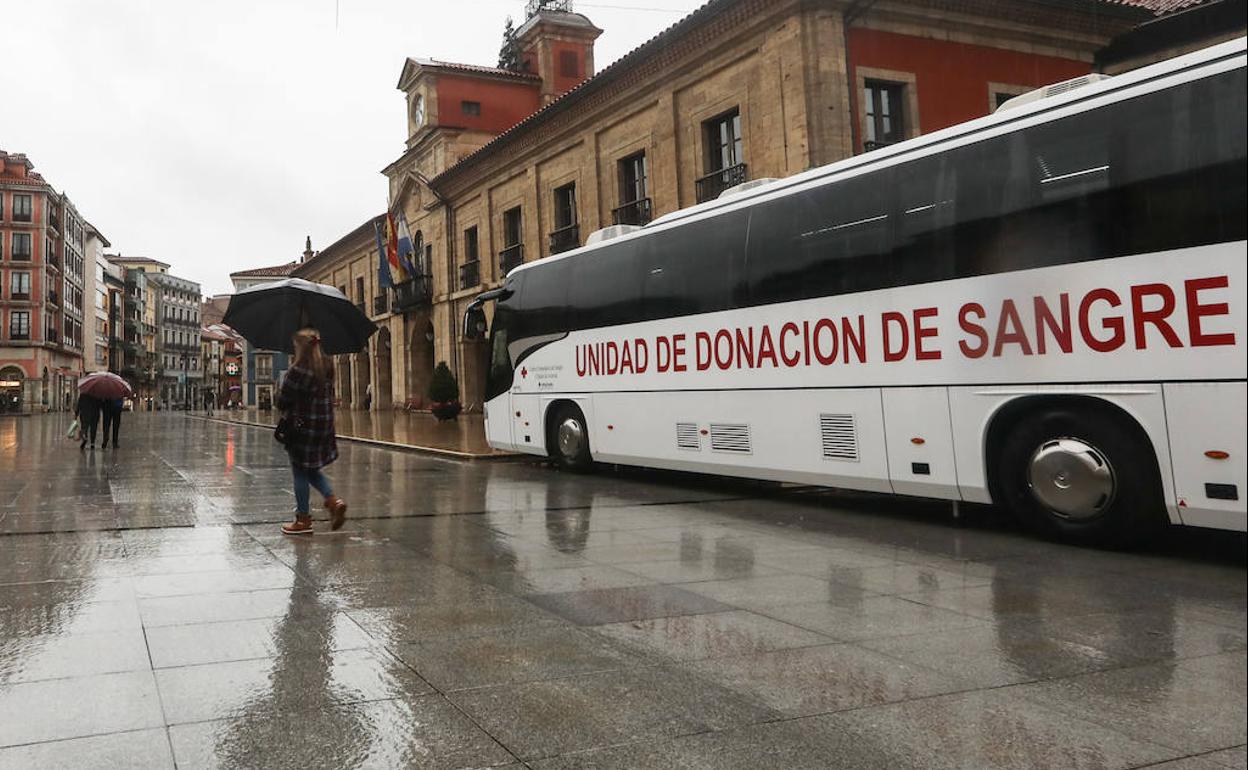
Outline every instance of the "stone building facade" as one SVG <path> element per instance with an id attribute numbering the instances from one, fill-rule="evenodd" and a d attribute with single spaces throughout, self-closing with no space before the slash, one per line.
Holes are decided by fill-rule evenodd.
<path id="1" fill-rule="evenodd" d="M 371 401 L 372 409 L 386 408 L 419 396 L 434 362 L 446 360 L 460 379 L 462 399 L 469 410 L 480 406 L 485 366 L 484 345 L 461 338 L 461 316 L 472 297 L 498 283 L 513 266 L 583 245 L 590 232 L 614 224 L 637 224 L 710 198 L 743 181 L 786 176 L 987 114 L 1010 96 L 1089 72 L 1099 48 L 1151 15 L 1146 0 L 1068 0 L 882 0 L 873 3 L 826 0 L 713 0 L 602 71 L 594 73 L 593 44 L 600 31 L 580 13 L 541 10 L 517 30 L 526 73 L 409 58 L 397 84 L 408 104 L 406 151 L 387 167 L 391 212 L 405 216 L 430 277 L 429 302 L 403 306 L 376 299 L 377 246 L 368 223 L 299 271 L 305 277 L 354 290 L 353 281 L 364 281 L 366 303 L 383 330 L 353 363 L 351 404 L 360 406 L 359 381 L 391 385 Z"/>
<path id="2" fill-rule="evenodd" d="M 58 192 L 34 170 L 34 165 L 25 155 L 0 151 L 0 409 L 22 413 L 70 409 L 76 401 L 76 381 L 83 373 L 84 287 L 86 224 L 68 196 Z"/>

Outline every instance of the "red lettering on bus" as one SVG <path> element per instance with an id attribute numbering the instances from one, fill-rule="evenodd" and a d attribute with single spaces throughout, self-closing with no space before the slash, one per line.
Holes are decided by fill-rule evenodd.
<path id="1" fill-rule="evenodd" d="M 695 363 L 697 371 L 704 371 L 710 368 L 712 355 L 711 346 L 711 338 L 708 333 L 701 331 L 695 332 Z"/>
<path id="2" fill-rule="evenodd" d="M 761 330 L 759 342 L 758 361 L 757 365 L 761 368 L 765 360 L 769 359 L 773 368 L 778 368 L 779 366 L 769 325 L 764 325 Z"/>
<path id="3" fill-rule="evenodd" d="M 865 340 L 865 316 L 859 315 L 857 319 L 857 331 L 850 323 L 850 319 L 843 317 L 841 321 L 841 334 L 844 363 L 849 364 L 851 346 L 853 348 L 854 354 L 859 363 L 866 363 L 867 359 Z"/>
<path id="4" fill-rule="evenodd" d="M 755 365 L 754 352 L 754 340 L 753 327 L 743 332 L 742 328 L 735 331 L 737 354 L 740 366 L 752 369 Z"/>
<path id="5" fill-rule="evenodd" d="M 1112 307 L 1121 306 L 1121 300 L 1115 292 L 1106 288 L 1097 288 L 1085 295 L 1080 304 L 1079 311 L 1079 324 L 1081 336 L 1087 346 L 1098 352 L 1110 352 L 1122 346 L 1125 341 L 1124 323 L 1122 317 L 1114 316 L 1106 318 L 1102 321 L 1102 328 L 1111 332 L 1108 339 L 1100 339 L 1093 335 L 1090 316 L 1093 303 L 1100 301 L 1107 303 Z"/>
<path id="6" fill-rule="evenodd" d="M 1167 320 L 1176 308 L 1175 292 L 1167 285 L 1160 282 L 1131 286 L 1131 297 L 1135 344 L 1136 349 L 1145 349 L 1147 343 L 1145 327 L 1145 323 L 1151 323 L 1161 332 L 1162 336 L 1170 347 L 1182 347 L 1182 342 Z M 1145 310 L 1144 305 L 1144 298 L 1151 295 L 1161 297 L 1161 307 L 1154 310 Z"/>
<path id="7" fill-rule="evenodd" d="M 938 329 L 925 326 L 924 319 L 937 317 L 939 308 L 933 307 L 915 309 L 913 313 L 914 338 L 915 346 L 915 356 L 917 360 L 939 360 L 943 357 L 941 350 L 925 350 L 923 346 L 923 339 L 938 336 Z"/>
<path id="8" fill-rule="evenodd" d="M 837 335 L 835 323 L 831 319 L 822 318 L 815 324 L 813 344 L 815 358 L 822 365 L 830 365 L 835 363 L 838 349 Z M 821 333 L 824 329 L 830 333 L 830 349 L 825 353 L 821 345 Z"/>
<path id="9" fill-rule="evenodd" d="M 883 360 L 887 362 L 894 362 L 904 359 L 908 352 L 909 346 L 909 331 L 905 316 L 895 311 L 887 311 L 882 314 L 882 326 Z M 899 330 L 899 340 L 897 349 L 892 348 L 892 341 L 895 339 L 890 331 L 891 325 L 895 325 Z"/>
<path id="10" fill-rule="evenodd" d="M 1201 290 L 1224 288 L 1229 286 L 1228 277 L 1224 275 L 1185 281 L 1186 307 L 1190 340 L 1193 347 L 1235 345 L 1235 333 L 1205 333 L 1201 327 L 1203 317 L 1229 315 L 1229 303 L 1201 303 L 1198 295 Z"/>
<path id="11" fill-rule="evenodd" d="M 686 353 L 686 349 L 683 344 L 686 338 L 685 333 L 677 334 L 672 337 L 672 369 L 676 372 L 683 372 L 687 370 L 687 366 L 683 361 L 684 357 Z"/>
<path id="12" fill-rule="evenodd" d="M 1066 353 L 1071 353 L 1073 349 L 1069 294 L 1064 292 L 1059 296 L 1060 308 L 1060 322 L 1053 314 L 1044 298 L 1040 296 L 1033 297 L 1033 305 L 1035 317 L 1036 349 L 1037 353 L 1041 355 L 1046 354 L 1046 332 L 1051 333 L 1059 348 Z"/>
<path id="13" fill-rule="evenodd" d="M 987 352 L 989 344 L 988 334 L 983 326 L 968 317 L 972 314 L 976 315 L 980 321 L 986 318 L 986 312 L 982 305 L 973 302 L 964 304 L 959 311 L 959 325 L 963 331 L 979 340 L 978 346 L 973 347 L 965 340 L 959 340 L 959 346 L 962 354 L 969 358 L 980 358 Z"/>
<path id="14" fill-rule="evenodd" d="M 800 331 L 799 327 L 794 322 L 787 322 L 781 327 L 780 338 L 780 354 L 785 366 L 792 367 L 796 366 L 801 361 L 800 351 L 795 351 L 791 357 L 787 354 L 786 338 L 793 336 L 798 335 Z"/>
<path id="15" fill-rule="evenodd" d="M 996 332 L 992 356 L 997 358 L 1001 355 L 1006 344 L 1018 344 L 1024 356 L 1032 356 L 1032 348 L 1023 328 L 1015 303 L 1012 299 L 1005 299 L 1003 302 Z"/>

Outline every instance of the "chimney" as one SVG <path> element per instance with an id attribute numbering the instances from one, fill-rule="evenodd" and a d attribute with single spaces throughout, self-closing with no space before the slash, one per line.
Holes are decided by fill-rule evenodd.
<path id="1" fill-rule="evenodd" d="M 303 257 L 301 261 L 306 262 L 314 256 L 314 252 L 312 250 L 310 240 L 310 235 L 305 238 L 305 249 L 303 253 Z"/>
<path id="2" fill-rule="evenodd" d="M 542 79 L 541 94 L 543 106 L 549 103 L 594 75 L 594 42 L 603 33 L 586 16 L 572 11 L 569 0 L 536 0 L 529 5 L 530 16 L 516 32 L 516 39 L 521 52 L 521 59 L 527 71 L 538 74 Z"/>

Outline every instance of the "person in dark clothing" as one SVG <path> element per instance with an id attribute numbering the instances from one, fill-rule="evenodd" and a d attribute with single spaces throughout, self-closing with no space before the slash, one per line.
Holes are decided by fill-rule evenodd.
<path id="1" fill-rule="evenodd" d="M 319 332 L 306 327 L 295 333 L 293 340 L 295 359 L 281 385 L 278 396 L 278 408 L 301 426 L 291 442 L 286 446 L 291 462 L 296 502 L 295 520 L 282 525 L 282 531 L 288 535 L 310 534 L 313 530 L 309 506 L 310 487 L 315 487 L 324 497 L 324 506 L 330 514 L 331 530 L 338 530 L 344 525 L 347 503 L 333 494 L 332 486 L 321 470 L 338 458 L 333 411 L 334 391 L 332 362 L 321 350 Z"/>
<path id="2" fill-rule="evenodd" d="M 103 434 L 101 438 L 101 448 L 107 447 L 109 440 L 111 427 L 111 439 L 113 449 L 118 448 L 118 436 L 120 423 L 124 407 L 122 398 L 103 401 Z"/>
<path id="3" fill-rule="evenodd" d="M 94 450 L 101 412 L 101 400 L 84 393 L 79 396 L 75 410 L 75 415 L 79 421 L 81 439 L 80 450 L 85 449 L 89 441 L 92 450 Z"/>

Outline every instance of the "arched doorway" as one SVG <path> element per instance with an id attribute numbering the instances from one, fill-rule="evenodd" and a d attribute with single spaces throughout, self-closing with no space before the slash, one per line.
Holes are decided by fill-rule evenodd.
<path id="1" fill-rule="evenodd" d="M 378 331 L 376 360 L 377 364 L 376 384 L 374 388 L 374 399 L 378 410 L 390 409 L 392 405 L 391 333 L 388 328 L 383 327 Z"/>
<path id="2" fill-rule="evenodd" d="M 423 406 L 427 406 L 427 389 L 435 364 L 435 338 L 433 324 L 426 318 L 423 323 L 418 322 L 413 324 L 413 329 L 409 340 L 408 375 L 409 398 L 415 399 Z"/>
<path id="3" fill-rule="evenodd" d="M 352 407 L 352 363 L 350 355 L 337 356 L 336 369 L 337 380 L 335 384 L 337 405 L 348 408 Z"/>
<path id="4" fill-rule="evenodd" d="M 17 367 L 9 366 L 0 370 L 0 413 L 17 413 L 23 411 L 24 401 L 25 372 Z"/>
<path id="5" fill-rule="evenodd" d="M 357 353 L 354 362 L 354 384 L 352 409 L 371 409 L 371 400 L 369 396 L 371 383 L 370 359 L 366 348 Z"/>

